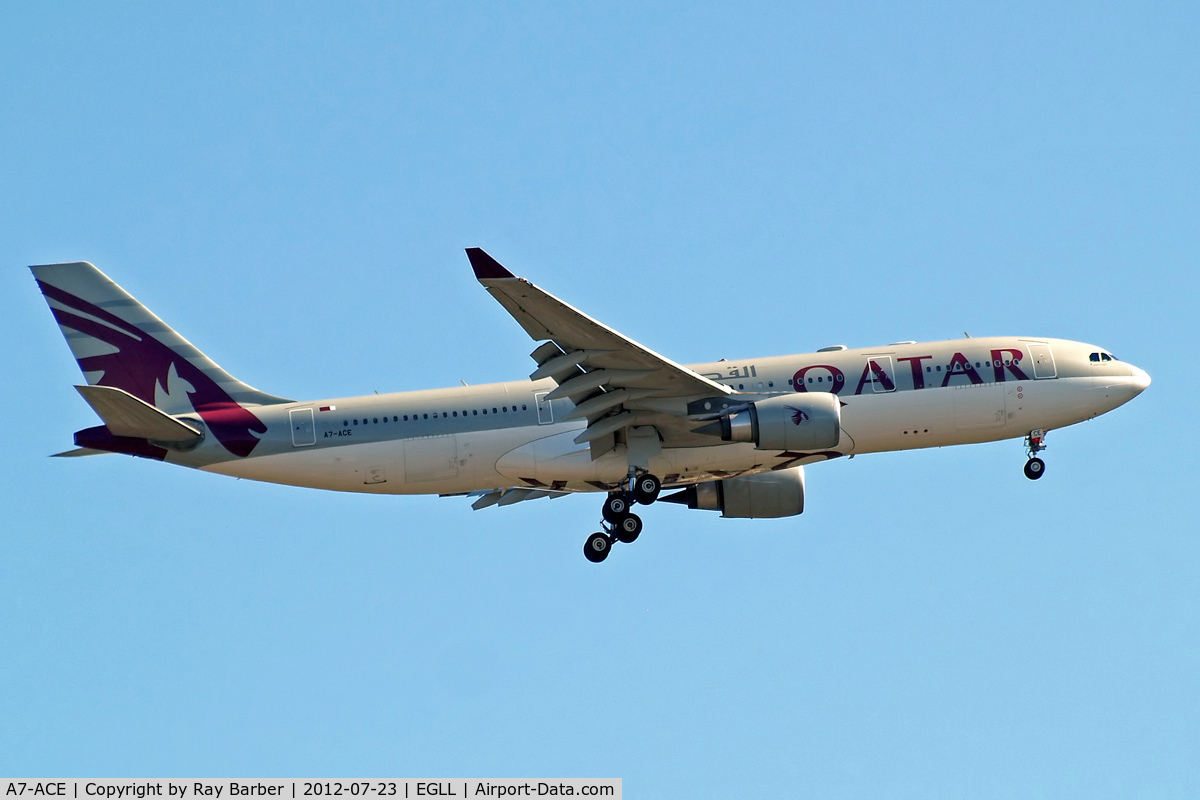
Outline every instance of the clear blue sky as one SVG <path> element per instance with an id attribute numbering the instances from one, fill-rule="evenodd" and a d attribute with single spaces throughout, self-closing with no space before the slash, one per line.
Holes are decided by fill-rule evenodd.
<path id="1" fill-rule="evenodd" d="M 1196 519 L 1200 213 L 1200 11 L 1195 3 L 706 5 L 586 4 L 8 4 L 0 12 L 0 335 L 11 345 L 0 405 L 4 511 L 0 541 L 0 773 L 45 776 L 622 776 L 628 797 L 1194 797 L 1200 794 L 1200 551 Z M 462 499 L 347 496 L 232 480 L 127 458 L 47 459 L 96 419 L 70 386 L 81 379 L 25 265 L 90 259 L 232 373 L 267 392 L 312 398 L 514 379 L 530 372 L 532 342 L 473 279 L 461 248 L 473 245 L 630 336 L 681 362 L 976 334 L 1048 335 L 1098 343 L 1151 372 L 1155 384 L 1126 408 L 1050 436 L 1045 480 L 1026 481 L 1020 442 L 857 458 L 809 468 L 806 514 L 783 521 L 736 521 L 666 505 L 646 510 L 647 533 L 597 568 L 581 557 L 582 538 L 597 525 L 596 496 L 472 512 Z"/>

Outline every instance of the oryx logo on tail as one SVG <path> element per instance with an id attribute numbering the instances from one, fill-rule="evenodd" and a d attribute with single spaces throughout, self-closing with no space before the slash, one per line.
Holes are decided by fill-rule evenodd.
<path id="1" fill-rule="evenodd" d="M 37 281 L 89 384 L 118 388 L 169 413 L 196 412 L 214 436 L 232 455 L 248 457 L 268 428 L 209 374 L 215 371 L 231 385 L 244 386 L 220 369 L 92 266 L 83 262 L 34 268 Z M 140 327 L 104 307 L 124 307 L 132 317 L 146 317 Z M 94 303 L 57 285 L 62 282 L 95 297 Z M 152 334 L 149 329 L 173 342 L 172 347 Z"/>

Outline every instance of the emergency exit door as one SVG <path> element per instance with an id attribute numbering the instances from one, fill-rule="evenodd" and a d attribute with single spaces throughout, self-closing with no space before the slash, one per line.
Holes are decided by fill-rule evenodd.
<path id="1" fill-rule="evenodd" d="M 313 408 L 303 408 L 301 409 L 293 409 L 289 413 L 293 443 L 295 447 L 315 445 L 315 426 Z"/>
<path id="2" fill-rule="evenodd" d="M 547 392 L 535 394 L 535 401 L 538 417 L 538 421 L 540 425 L 549 424 L 553 422 L 553 414 L 551 402 L 547 400 Z"/>
<path id="3" fill-rule="evenodd" d="M 1034 379 L 1039 379 L 1054 378 L 1056 375 L 1056 369 L 1052 354 L 1047 344 L 1029 344 L 1030 355 L 1033 362 Z"/>

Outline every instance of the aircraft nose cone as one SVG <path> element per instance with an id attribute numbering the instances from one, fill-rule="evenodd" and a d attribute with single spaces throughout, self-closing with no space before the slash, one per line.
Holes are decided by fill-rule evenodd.
<path id="1" fill-rule="evenodd" d="M 1145 390 L 1151 384 L 1151 378 L 1145 371 L 1137 367 L 1130 365 L 1131 377 L 1131 386 L 1135 391 L 1135 396 Z"/>

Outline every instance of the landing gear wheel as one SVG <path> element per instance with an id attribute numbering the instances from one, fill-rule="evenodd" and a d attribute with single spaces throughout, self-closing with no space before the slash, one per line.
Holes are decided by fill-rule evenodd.
<path id="1" fill-rule="evenodd" d="M 661 489 L 661 481 L 654 475 L 647 473 L 637 478 L 634 484 L 634 494 L 638 503 L 646 505 L 652 504 L 657 499 Z"/>
<path id="2" fill-rule="evenodd" d="M 1028 460 L 1024 468 L 1024 473 L 1027 478 L 1031 480 L 1036 480 L 1042 477 L 1044 473 L 1045 465 L 1042 459 L 1035 457 Z"/>
<path id="3" fill-rule="evenodd" d="M 596 532 L 589 536 L 584 545 L 584 552 L 585 556 L 590 562 L 597 563 L 604 561 L 608 556 L 611 549 L 612 542 L 606 534 L 600 532 Z"/>
<path id="4" fill-rule="evenodd" d="M 627 514 L 614 524 L 614 531 L 615 535 L 620 542 L 628 544 L 634 542 L 638 537 L 642 530 L 643 524 L 640 518 L 634 514 Z"/>
<path id="5" fill-rule="evenodd" d="M 629 512 L 630 502 L 624 495 L 618 494 L 610 494 L 604 502 L 602 509 L 602 515 L 605 521 L 614 524 L 618 522 L 621 518 Z"/>

